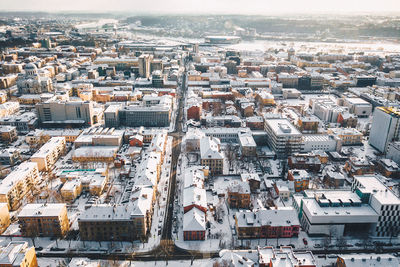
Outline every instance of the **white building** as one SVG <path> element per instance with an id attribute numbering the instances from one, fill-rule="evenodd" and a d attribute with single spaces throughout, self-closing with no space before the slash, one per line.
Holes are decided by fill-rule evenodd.
<path id="1" fill-rule="evenodd" d="M 315 150 L 332 151 L 336 151 L 338 147 L 338 144 L 339 138 L 332 135 L 321 134 L 319 135 L 313 135 L 309 134 L 311 135 L 303 135 L 303 140 L 304 144 L 302 147 L 302 152 L 310 152 Z"/>
<path id="2" fill-rule="evenodd" d="M 372 126 L 371 126 L 369 142 L 372 146 L 381 152 L 386 152 L 389 143 L 395 141 L 400 141 L 400 111 L 393 108 L 379 107 L 375 109 L 373 116 Z"/>
<path id="3" fill-rule="evenodd" d="M 367 233 L 376 223 L 379 217 L 376 211 L 367 203 L 363 203 L 359 196 L 355 193 L 349 190 L 321 190 L 317 191 L 305 190 L 303 195 L 297 195 L 293 196 L 293 206 L 297 209 L 302 227 L 309 235 L 313 235 L 342 236 L 345 234 L 354 234 L 362 232 Z"/>
<path id="4" fill-rule="evenodd" d="M 359 117 L 368 117 L 372 112 L 372 105 L 368 102 L 360 98 L 354 98 L 356 97 L 350 98 L 351 97 L 347 98 L 344 98 L 343 103 L 343 105 L 349 108 L 349 112 Z"/>
<path id="5" fill-rule="evenodd" d="M 274 150 L 278 157 L 285 157 L 293 153 L 297 153 L 301 151 L 302 143 L 302 134 L 286 119 L 266 119 L 265 124 L 265 131 L 267 132 L 269 145 Z"/>
<path id="6" fill-rule="evenodd" d="M 379 216 L 379 218 L 373 232 L 377 237 L 384 237 L 397 236 L 400 232 L 399 215 L 400 217 L 400 199 L 374 175 L 366 175 L 362 176 L 354 176 L 354 180 L 352 186 L 352 190 L 359 195 L 363 203 L 368 203 L 375 211 Z"/>

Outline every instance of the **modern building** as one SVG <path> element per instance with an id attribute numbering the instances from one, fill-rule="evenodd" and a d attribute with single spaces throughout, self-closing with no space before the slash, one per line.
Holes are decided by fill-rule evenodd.
<path id="1" fill-rule="evenodd" d="M 70 227 L 67 212 L 66 203 L 46 203 L 44 204 L 28 204 L 24 206 L 18 215 L 18 219 L 21 232 L 22 236 L 29 237 L 43 236 L 56 237 L 64 237 L 67 233 Z"/>
<path id="2" fill-rule="evenodd" d="M 273 118 L 275 119 L 266 119 L 265 124 L 265 130 L 268 136 L 268 142 L 271 147 L 279 158 L 283 158 L 288 156 L 294 153 L 300 152 L 302 147 L 302 134 L 286 119 Z"/>
<path id="3" fill-rule="evenodd" d="M 373 114 L 373 118 L 370 132 L 369 143 L 375 148 L 384 154 L 387 150 L 389 143 L 396 141 L 400 141 L 400 111 L 394 108 L 377 107 Z"/>
<path id="4" fill-rule="evenodd" d="M 93 102 L 89 101 L 65 101 L 51 99 L 43 103 L 36 103 L 36 109 L 38 116 L 39 121 L 42 126 L 56 127 L 64 126 L 68 126 L 75 127 L 91 125 L 97 123 L 102 115 L 102 110 L 96 109 L 95 110 Z"/>
<path id="5" fill-rule="evenodd" d="M 375 211 L 379 217 L 374 228 L 372 230 L 375 235 L 379 237 L 388 237 L 397 236 L 400 232 L 400 226 L 398 222 L 398 219 L 400 215 L 400 199 L 380 180 L 374 175 L 364 175 L 362 176 L 354 176 L 352 187 L 352 190 L 360 197 L 362 202 L 370 205 Z"/>

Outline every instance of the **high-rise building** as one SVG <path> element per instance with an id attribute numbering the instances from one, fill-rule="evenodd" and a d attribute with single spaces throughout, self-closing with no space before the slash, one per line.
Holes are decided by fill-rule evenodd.
<path id="1" fill-rule="evenodd" d="M 394 108 L 379 107 L 374 110 L 372 125 L 371 127 L 370 134 L 369 143 L 378 150 L 383 153 L 386 152 L 389 143 L 395 141 L 400 141 L 400 111 Z"/>

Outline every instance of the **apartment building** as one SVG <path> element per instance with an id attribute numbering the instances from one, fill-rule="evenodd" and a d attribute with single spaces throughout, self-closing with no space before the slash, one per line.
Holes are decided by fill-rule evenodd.
<path id="1" fill-rule="evenodd" d="M 0 247 L 0 267 L 37 267 L 38 265 L 34 246 L 30 247 L 27 241 L 13 241 L 4 246 Z"/>
<path id="2" fill-rule="evenodd" d="M 124 241 L 143 240 L 148 235 L 150 230 L 153 210 L 153 198 L 154 192 L 153 188 L 141 188 L 140 190 L 132 194 L 133 201 L 125 205 L 115 205 L 101 204 L 92 206 L 80 215 L 78 219 L 81 240 L 102 241 Z"/>
<path id="3" fill-rule="evenodd" d="M 66 147 L 66 142 L 65 137 L 53 137 L 45 144 L 33 155 L 32 154 L 31 160 L 32 162 L 36 162 L 38 165 L 39 171 L 48 171 L 52 168 L 59 158 L 61 156 L 64 154 Z"/>
<path id="4" fill-rule="evenodd" d="M 229 186 L 228 188 L 227 195 L 227 199 L 228 203 L 231 208 L 238 208 L 247 209 L 250 207 L 250 203 L 251 193 L 249 183 L 246 181 L 232 181 Z"/>
<path id="5" fill-rule="evenodd" d="M 253 212 L 248 211 L 244 212 L 235 212 L 235 224 L 239 239 L 256 238 L 289 238 L 298 236 L 300 229 L 300 224 L 295 209 L 287 207 L 288 208 L 282 208 L 267 210 L 260 210 Z"/>
<path id="6" fill-rule="evenodd" d="M 0 203 L 7 203 L 10 210 L 14 210 L 18 208 L 23 198 L 32 188 L 36 183 L 39 177 L 39 172 L 38 168 L 37 163 L 33 162 L 23 162 L 13 171 L 5 178 L 1 181 L 0 186 Z"/>
<path id="7" fill-rule="evenodd" d="M 299 192 L 303 191 L 309 187 L 309 183 L 311 179 L 311 175 L 306 171 L 304 170 L 300 170 L 294 169 L 288 171 L 288 180 L 294 182 L 294 188 L 295 192 Z"/>
<path id="8" fill-rule="evenodd" d="M 18 215 L 18 218 L 21 234 L 26 237 L 37 236 L 60 237 L 64 237 L 69 230 L 70 225 L 69 222 L 66 205 L 65 203 L 46 203 L 44 204 L 28 204 L 24 206 Z"/>
<path id="9" fill-rule="evenodd" d="M 9 209 L 7 203 L 0 203 L 0 234 L 1 234 L 7 229 L 10 224 L 10 216 Z"/>

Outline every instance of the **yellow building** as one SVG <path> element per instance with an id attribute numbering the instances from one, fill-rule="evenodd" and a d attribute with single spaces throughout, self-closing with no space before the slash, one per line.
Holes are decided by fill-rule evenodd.
<path id="1" fill-rule="evenodd" d="M 39 236 L 62 237 L 66 235 L 69 229 L 69 220 L 67 214 L 66 203 L 46 203 L 44 204 L 27 204 L 21 211 L 18 216 L 19 223 L 22 236 L 29 237 L 35 236 Z"/>
<path id="2" fill-rule="evenodd" d="M 45 144 L 31 157 L 31 161 L 37 163 L 38 165 L 39 171 L 48 171 L 56 162 L 60 156 L 64 154 L 66 147 L 66 141 L 65 137 L 53 137 Z"/>
<path id="3" fill-rule="evenodd" d="M 7 229 L 10 224 L 10 218 L 9 209 L 7 203 L 0 203 L 0 234 L 1 234 Z"/>
<path id="4" fill-rule="evenodd" d="M 79 179 L 75 179 L 73 180 L 67 181 L 63 186 L 60 191 L 64 201 L 68 202 L 72 202 L 81 194 L 82 190 L 82 184 L 80 180 Z"/>
<path id="5" fill-rule="evenodd" d="M 0 247 L 0 267 L 37 267 L 38 265 L 34 246 L 30 247 L 28 246 L 28 242 L 24 241 L 11 241 L 8 245 L 4 247 Z"/>
<path id="6" fill-rule="evenodd" d="M 36 183 L 39 176 L 39 171 L 36 163 L 32 162 L 23 162 L 12 172 L 4 179 L 0 182 L 0 203 L 7 203 L 10 210 L 14 210 L 18 208 L 23 198 L 32 188 Z"/>

